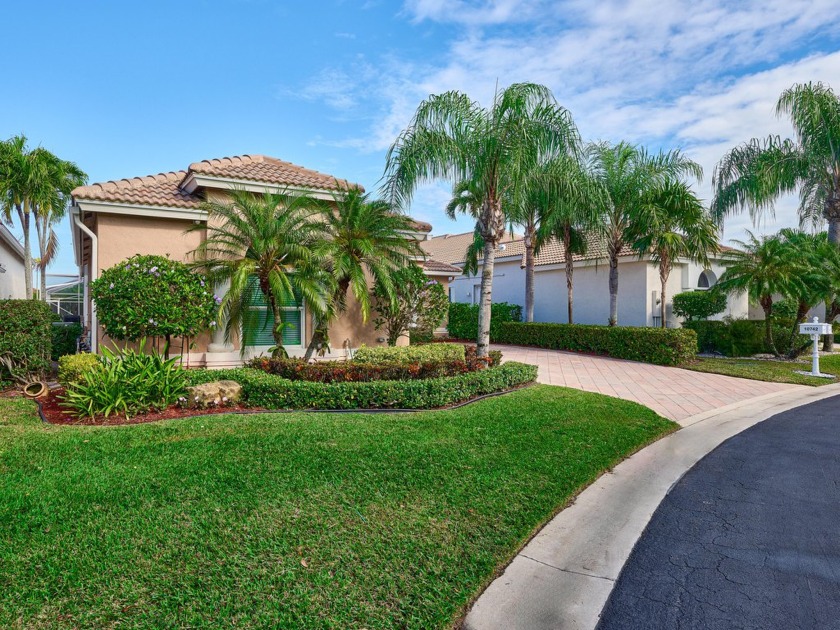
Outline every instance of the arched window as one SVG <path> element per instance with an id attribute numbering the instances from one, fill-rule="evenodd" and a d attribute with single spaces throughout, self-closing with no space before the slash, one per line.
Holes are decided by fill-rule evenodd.
<path id="1" fill-rule="evenodd" d="M 697 286 L 700 289 L 708 289 L 714 286 L 717 282 L 717 278 L 713 271 L 707 269 L 702 272 L 701 273 L 698 279 Z"/>

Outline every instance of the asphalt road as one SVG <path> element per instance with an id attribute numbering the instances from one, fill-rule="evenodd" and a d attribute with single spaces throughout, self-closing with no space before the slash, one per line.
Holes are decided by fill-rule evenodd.
<path id="1" fill-rule="evenodd" d="M 623 569 L 603 611 L 598 630 L 709 629 L 745 629 L 840 628 L 840 395 L 777 415 L 733 437 L 704 458 L 675 485 L 658 508 Z"/>

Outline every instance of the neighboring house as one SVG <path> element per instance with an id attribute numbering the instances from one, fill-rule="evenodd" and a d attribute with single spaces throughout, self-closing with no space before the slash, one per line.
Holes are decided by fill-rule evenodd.
<path id="1" fill-rule="evenodd" d="M 135 254 L 166 255 L 184 262 L 205 236 L 204 231 L 186 232 L 193 225 L 207 222 L 206 213 L 200 208 L 206 199 L 223 200 L 232 189 L 247 190 L 257 193 L 286 190 L 306 191 L 319 198 L 331 200 L 335 194 L 359 185 L 270 157 L 258 155 L 243 155 L 193 163 L 185 170 L 94 184 L 77 188 L 73 192 L 71 219 L 75 257 L 84 281 L 84 304 L 82 321 L 89 330 L 97 331 L 92 340 L 93 349 L 105 339 L 96 322 L 95 304 L 91 303 L 88 286 L 102 271 Z M 348 348 L 384 344 L 384 333 L 373 328 L 372 317 L 364 324 L 358 304 L 350 295 L 347 312 L 330 328 L 331 356 L 345 356 Z M 190 365 L 214 366 L 234 365 L 242 362 L 238 341 L 226 345 L 220 326 L 215 333 L 199 336 L 189 354 Z M 293 357 L 302 355 L 311 337 L 312 320 L 303 303 L 285 305 L 286 314 L 295 326 L 287 329 L 286 348 Z M 428 260 L 422 263 L 430 277 L 448 284 L 449 279 L 461 270 Z M 262 354 L 273 344 L 270 326 L 265 326 L 256 336 L 257 345 L 245 349 L 245 358 Z M 427 223 L 412 221 L 413 230 L 405 236 L 421 241 L 426 239 L 432 227 Z M 173 350 L 178 353 L 180 340 L 173 341 Z M 225 287 L 217 287 L 217 293 L 223 293 Z"/>
<path id="2" fill-rule="evenodd" d="M 659 304 L 661 289 L 657 268 L 648 257 L 642 259 L 626 246 L 619 258 L 618 320 L 620 325 L 635 326 L 657 326 L 660 322 Z M 591 237 L 586 254 L 574 256 L 574 322 L 584 324 L 607 324 L 609 313 L 608 261 L 606 247 L 598 238 Z M 552 239 L 536 257 L 534 284 L 534 321 L 567 323 L 567 295 L 564 258 L 561 244 Z M 524 244 L 522 237 L 509 237 L 497 248 L 493 281 L 493 301 L 524 305 L 525 295 Z M 681 260 L 674 267 L 668 281 L 666 303 L 668 326 L 676 326 L 680 322 L 671 313 L 671 298 L 678 292 L 709 289 L 725 271 L 718 258 L 706 269 L 693 262 Z M 466 250 L 474 237 L 471 233 L 436 236 L 421 242 L 421 247 L 429 257 L 463 268 Z M 477 276 L 457 276 L 449 286 L 450 301 L 478 304 L 482 270 L 480 263 Z M 726 311 L 719 316 L 747 317 L 748 313 L 747 296 L 729 297 Z"/>
<path id="3" fill-rule="evenodd" d="M 0 224 L 0 299 L 26 299 L 25 280 L 24 253 L 23 247 L 5 225 Z"/>

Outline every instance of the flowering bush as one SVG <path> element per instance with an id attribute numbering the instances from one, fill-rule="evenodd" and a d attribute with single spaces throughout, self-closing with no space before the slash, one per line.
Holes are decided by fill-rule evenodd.
<path id="1" fill-rule="evenodd" d="M 113 339 L 135 341 L 151 337 L 164 337 L 168 343 L 172 337 L 191 337 L 214 325 L 220 301 L 202 275 L 192 272 L 187 265 L 161 256 L 147 255 L 136 255 L 102 272 L 101 276 L 90 285 L 99 320 L 107 335 Z"/>
<path id="2" fill-rule="evenodd" d="M 418 265 L 412 264 L 393 273 L 394 294 L 392 299 L 380 284 L 374 288 L 374 308 L 378 315 L 374 322 L 376 328 L 385 330 L 389 345 L 394 346 L 399 338 L 412 332 L 425 337 L 431 337 L 433 330 L 438 327 L 445 317 L 449 302 L 447 293 L 437 281 L 429 279 Z"/>

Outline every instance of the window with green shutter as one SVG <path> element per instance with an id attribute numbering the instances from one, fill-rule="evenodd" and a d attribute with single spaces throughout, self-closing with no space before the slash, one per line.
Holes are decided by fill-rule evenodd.
<path id="1" fill-rule="evenodd" d="M 274 346 L 274 341 L 272 331 L 274 324 L 274 318 L 268 307 L 267 301 L 264 294 L 260 291 L 256 277 L 251 282 L 249 301 L 249 307 L 243 321 L 243 334 L 246 346 Z M 281 304 L 282 320 L 286 325 L 283 330 L 283 346 L 299 346 L 303 345 L 302 337 L 304 316 L 302 300 L 297 295 L 291 300 L 287 300 Z"/>

